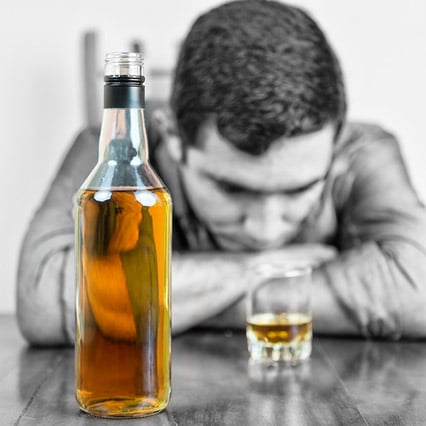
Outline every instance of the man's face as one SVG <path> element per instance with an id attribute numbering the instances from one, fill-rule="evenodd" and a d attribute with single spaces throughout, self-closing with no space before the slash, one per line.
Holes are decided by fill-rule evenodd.
<path id="1" fill-rule="evenodd" d="M 179 164 L 188 200 L 197 218 L 208 227 L 220 249 L 236 251 L 276 249 L 291 241 L 297 234 L 304 222 L 320 202 L 327 174 L 332 158 L 334 128 L 330 125 L 316 132 L 292 138 L 279 138 L 273 142 L 266 152 L 259 156 L 250 155 L 235 148 L 218 134 L 216 123 L 212 119 L 206 121 L 200 128 L 196 146 L 187 147 L 186 161 Z"/>

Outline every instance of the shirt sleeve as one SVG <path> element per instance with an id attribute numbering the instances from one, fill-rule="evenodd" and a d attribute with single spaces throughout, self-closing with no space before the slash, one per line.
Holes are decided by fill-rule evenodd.
<path id="1" fill-rule="evenodd" d="M 20 329 L 25 338 L 32 344 L 45 345 L 72 344 L 74 337 L 74 329 L 75 283 L 73 199 L 79 187 L 96 161 L 97 129 L 87 129 L 80 133 L 73 144 L 50 187 L 45 198 L 34 215 L 28 227 L 21 249 L 19 261 L 17 283 L 17 316 Z"/>
<path id="2" fill-rule="evenodd" d="M 74 277 L 74 272 L 70 265 L 74 248 L 74 236 L 72 215 L 70 211 L 52 208 L 46 209 L 41 208 L 34 216 L 22 246 L 18 274 L 18 294 L 17 307 L 18 323 L 25 338 L 31 343 L 39 345 L 54 345 L 71 343 L 72 336 L 69 330 L 69 306 L 73 301 L 64 299 L 70 296 L 70 283 Z M 71 211 L 71 198 L 68 203 Z M 66 273 L 72 275 L 66 277 Z"/>
<path id="3" fill-rule="evenodd" d="M 362 132 L 356 131 L 347 155 L 347 171 L 336 179 L 335 192 L 339 209 L 339 242 L 341 253 L 336 259 L 324 265 L 322 269 L 332 290 L 341 306 L 357 325 L 362 335 L 397 339 L 401 337 L 426 337 L 426 210 L 418 198 L 411 184 L 396 139 L 376 126 L 368 126 Z"/>

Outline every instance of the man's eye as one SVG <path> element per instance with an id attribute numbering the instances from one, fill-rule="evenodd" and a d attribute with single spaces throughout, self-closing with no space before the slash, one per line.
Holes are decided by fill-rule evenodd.
<path id="1" fill-rule="evenodd" d="M 310 190 L 308 189 L 302 190 L 298 189 L 297 190 L 293 190 L 287 191 L 286 190 L 285 195 L 294 198 L 296 198 L 305 194 Z"/>
<path id="2" fill-rule="evenodd" d="M 319 180 L 315 182 L 304 187 L 299 188 L 292 190 L 286 191 L 286 195 L 296 198 L 296 197 L 304 195 L 310 192 L 315 188 L 321 183 L 325 181 Z"/>
<path id="3" fill-rule="evenodd" d="M 234 194 L 243 192 L 243 188 L 240 187 L 240 186 L 232 184 L 233 183 L 223 182 L 219 182 L 218 185 L 223 191 L 232 194 Z"/>

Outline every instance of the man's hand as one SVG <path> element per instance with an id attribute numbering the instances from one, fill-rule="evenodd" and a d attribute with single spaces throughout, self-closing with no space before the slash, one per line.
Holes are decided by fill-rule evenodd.
<path id="1" fill-rule="evenodd" d="M 317 267 L 323 263 L 336 257 L 337 253 L 336 249 L 334 247 L 316 244 L 302 244 L 298 245 L 291 245 L 278 250 L 260 252 L 250 255 L 246 260 L 247 268 L 255 268 L 270 264 L 279 264 L 289 268 L 290 269 L 298 267 L 305 267 L 309 266 L 313 268 Z"/>

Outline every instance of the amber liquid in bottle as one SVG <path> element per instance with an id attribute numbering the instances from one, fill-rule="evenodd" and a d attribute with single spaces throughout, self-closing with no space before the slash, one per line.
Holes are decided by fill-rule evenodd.
<path id="1" fill-rule="evenodd" d="M 79 222 L 77 238 L 77 271 L 80 283 L 77 294 L 76 369 L 76 396 L 81 408 L 88 413 L 105 417 L 125 416 L 146 416 L 163 410 L 168 403 L 170 392 L 170 314 L 169 275 L 170 245 L 168 240 L 171 230 L 171 201 L 168 192 L 161 188 L 82 190 L 77 201 L 77 218 Z"/>

